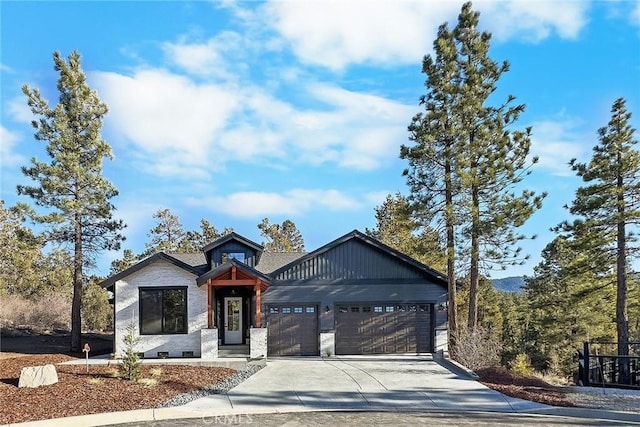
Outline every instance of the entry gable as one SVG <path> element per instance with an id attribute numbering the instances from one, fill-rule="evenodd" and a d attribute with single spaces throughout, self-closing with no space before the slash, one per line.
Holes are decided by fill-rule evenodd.
<path id="1" fill-rule="evenodd" d="M 224 264 L 232 259 L 234 259 L 254 268 L 258 264 L 263 251 L 263 247 L 256 243 L 234 232 L 232 232 L 214 241 L 202 248 L 208 265 L 210 269 L 214 269 L 219 266 Z"/>
<path id="2" fill-rule="evenodd" d="M 270 277 L 245 264 L 234 259 L 209 271 L 198 277 L 196 281 L 198 286 L 206 285 L 221 286 L 250 286 L 259 285 L 263 291 L 268 288 L 270 281 Z"/>
<path id="3" fill-rule="evenodd" d="M 350 280 L 373 279 L 429 279 L 446 287 L 446 276 L 430 268 L 408 256 L 356 230 L 347 234 L 293 262 L 275 271 L 270 275 L 277 280 Z"/>

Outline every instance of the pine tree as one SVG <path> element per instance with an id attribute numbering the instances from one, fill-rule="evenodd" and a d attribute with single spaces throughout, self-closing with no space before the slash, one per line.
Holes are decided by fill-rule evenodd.
<path id="1" fill-rule="evenodd" d="M 449 351 L 455 356 L 456 343 L 455 339 L 458 330 L 457 311 L 457 289 L 455 269 L 456 261 L 456 226 L 459 220 L 455 205 L 461 194 L 455 170 L 462 154 L 458 146 L 458 128 L 454 116 L 454 109 L 459 95 L 456 86 L 457 78 L 457 53 L 453 34 L 445 23 L 439 27 L 437 38 L 434 42 L 435 58 L 428 54 L 423 58 L 422 71 L 426 76 L 427 94 L 420 97 L 420 103 L 426 110 L 414 116 L 408 129 L 413 146 L 402 146 L 400 157 L 407 160 L 409 165 L 403 173 L 411 190 L 409 198 L 416 214 L 424 225 L 433 224 L 434 229 L 443 231 L 446 249 L 448 292 L 449 301 L 448 310 Z"/>
<path id="2" fill-rule="evenodd" d="M 598 130 L 599 143 L 593 148 L 593 156 L 588 164 L 571 161 L 571 167 L 587 185 L 578 188 L 573 202 L 569 209 L 570 213 L 581 217 L 572 223 L 566 222 L 560 224 L 558 230 L 571 233 L 580 241 L 581 249 L 593 256 L 603 256 L 597 253 L 604 254 L 611 261 L 600 266 L 615 272 L 616 294 L 616 314 L 618 354 L 623 356 L 628 355 L 629 348 L 628 293 L 628 273 L 631 251 L 636 249 L 631 244 L 635 242 L 630 230 L 640 221 L 640 157 L 634 146 L 637 142 L 634 138 L 635 130 L 628 124 L 632 114 L 626 110 L 625 100 L 621 98 L 615 101 L 611 111 L 612 115 L 608 125 Z M 628 377 L 628 366 L 623 363 L 621 375 L 623 379 Z"/>
<path id="3" fill-rule="evenodd" d="M 512 131 L 511 127 L 525 109 L 525 105 L 511 105 L 515 98 L 510 95 L 505 103 L 496 107 L 487 105 L 499 79 L 509 68 L 508 61 L 498 64 L 488 56 L 490 45 L 491 33 L 478 31 L 479 12 L 474 12 L 470 3 L 465 3 L 458 18 L 458 24 L 453 31 L 458 53 L 458 88 L 460 95 L 453 115 L 459 126 L 459 144 L 466 155 L 461 157 L 456 173 L 460 174 L 463 190 L 467 196 L 465 202 L 467 214 L 463 228 L 463 236 L 470 242 L 469 293 L 468 327 L 475 330 L 478 313 L 478 294 L 481 268 L 499 264 L 521 262 L 519 248 L 512 248 L 526 236 L 513 231 L 520 226 L 540 207 L 545 194 L 538 196 L 527 190 L 518 195 L 513 192 L 514 188 L 530 170 L 526 163 L 530 150 L 530 127 L 523 131 Z"/>
<path id="4" fill-rule="evenodd" d="M 143 256 L 148 256 L 158 252 L 176 252 L 180 251 L 183 240 L 187 235 L 178 216 L 172 213 L 170 209 L 159 209 L 153 214 L 153 218 L 157 220 L 156 224 L 150 231 L 148 235 L 152 240 L 146 244 L 146 250 Z"/>
<path id="5" fill-rule="evenodd" d="M 606 341 L 611 340 L 614 330 L 611 313 L 614 305 L 614 298 L 612 290 L 609 285 L 610 277 L 602 276 L 597 265 L 599 260 L 582 251 L 575 240 L 559 236 L 546 246 L 542 253 L 542 260 L 534 269 L 534 276 L 526 279 L 525 294 L 528 300 L 525 310 L 530 314 L 531 331 L 534 335 L 529 337 L 528 353 L 537 370 L 548 370 L 555 365 L 561 375 L 570 375 L 575 368 L 574 353 L 585 341 L 602 339 Z"/>
<path id="6" fill-rule="evenodd" d="M 261 223 L 256 226 L 261 231 L 261 235 L 268 240 L 262 242 L 265 251 L 270 252 L 304 252 L 304 241 L 300 232 L 292 221 L 286 220 L 281 224 L 271 224 L 268 218 L 264 218 Z"/>
<path id="7" fill-rule="evenodd" d="M 119 233 L 124 227 L 123 221 L 113 220 L 112 214 L 115 209 L 110 200 L 118 194 L 117 190 L 102 174 L 102 163 L 104 158 L 112 159 L 111 147 L 101 137 L 102 120 L 108 109 L 86 82 L 86 77 L 80 65 L 80 54 L 73 51 L 66 62 L 57 51 L 53 55 L 55 70 L 60 73 L 57 86 L 60 96 L 58 105 L 52 109 L 38 91 L 26 85 L 22 87 L 32 113 L 40 119 L 32 121 L 36 140 L 47 142 L 47 152 L 51 158 L 50 164 L 33 158 L 30 167 L 23 167 L 22 171 L 28 177 L 37 182 L 37 186 L 18 186 L 18 193 L 30 196 L 36 204 L 48 210 L 44 215 L 31 211 L 33 219 L 48 226 L 44 234 L 47 241 L 73 245 L 73 255 L 74 259 L 71 350 L 77 352 L 81 350 L 81 305 L 84 280 L 84 267 L 92 265 L 93 257 L 102 250 L 118 249 L 120 242 L 125 238 Z"/>
<path id="8" fill-rule="evenodd" d="M 26 218 L 24 214 L 15 209 L 5 209 L 4 201 L 0 200 L 0 295 L 11 294 L 29 297 L 35 294 L 34 288 L 37 288 L 40 283 L 37 277 L 38 272 L 37 263 L 41 256 L 42 243 L 25 224 Z"/>
<path id="9" fill-rule="evenodd" d="M 381 205 L 375 208 L 376 227 L 372 229 L 366 229 L 366 233 L 393 248 L 412 257 L 430 267 L 439 271 L 444 271 L 446 264 L 445 252 L 441 245 L 438 233 L 429 226 L 421 226 L 418 220 L 413 217 L 411 204 L 408 199 L 397 192 L 395 195 L 389 195 Z"/>

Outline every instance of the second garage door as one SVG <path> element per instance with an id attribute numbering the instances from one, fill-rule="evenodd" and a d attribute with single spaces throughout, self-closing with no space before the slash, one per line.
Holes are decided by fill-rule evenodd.
<path id="1" fill-rule="evenodd" d="M 337 305 L 336 322 L 336 354 L 389 354 L 412 353 L 427 353 L 432 351 L 431 338 L 431 304 L 414 303 L 406 304 L 388 303 L 377 304 L 343 304 Z"/>
<path id="2" fill-rule="evenodd" d="M 285 305 L 268 305 L 267 310 L 268 340 L 268 356 L 315 356 L 319 354 L 318 333 L 318 318 L 316 305 L 302 304 L 289 304 Z"/>

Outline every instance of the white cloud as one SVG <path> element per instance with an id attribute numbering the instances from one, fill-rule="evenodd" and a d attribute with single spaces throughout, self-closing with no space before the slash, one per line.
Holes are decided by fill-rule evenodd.
<path id="1" fill-rule="evenodd" d="M 205 43 L 188 43 L 184 38 L 176 43 L 166 43 L 162 46 L 165 52 L 169 57 L 171 61 L 188 72 L 195 75 L 219 77 L 226 79 L 231 79 L 235 75 L 230 71 L 233 66 L 237 67 L 238 64 L 229 64 L 229 57 L 243 49 L 243 43 L 242 36 L 235 32 L 227 31 L 221 33 L 210 39 Z"/>
<path id="2" fill-rule="evenodd" d="M 406 122 L 414 113 L 414 108 L 379 96 L 348 91 L 333 85 L 317 84 L 294 88 L 312 107 L 301 109 L 275 97 L 261 88 L 250 84 L 220 83 L 202 83 L 162 70 L 140 70 L 132 76 L 103 72 L 91 74 L 101 96 L 111 108 L 104 125 L 114 135 L 109 138 L 123 150 L 128 143 L 136 146 L 127 153 L 138 158 L 141 167 L 160 176 L 199 178 L 208 176 L 212 170 L 220 169 L 231 160 L 287 167 L 289 163 L 318 165 L 332 163 L 349 169 L 372 170 L 396 158 L 400 144 L 406 140 Z"/>
<path id="3" fill-rule="evenodd" d="M 532 42 L 539 42 L 555 33 L 562 38 L 569 39 L 575 39 L 587 22 L 587 12 L 590 6 L 588 1 L 566 1 L 544 0 L 533 1 L 525 0 L 516 0 L 514 1 L 490 1 L 474 3 L 481 12 L 480 23 L 489 29 L 498 40 L 507 40 L 513 38 L 523 39 Z"/>
<path id="4" fill-rule="evenodd" d="M 25 123 L 30 123 L 34 120 L 34 116 L 29 107 L 25 96 L 18 96 L 11 99 L 7 102 L 7 110 L 10 117 L 14 120 L 18 122 Z"/>
<path id="5" fill-rule="evenodd" d="M 449 17 L 455 16 L 455 12 L 460 7 L 453 2 L 429 2 L 407 1 L 400 2 L 382 1 L 367 2 L 357 1 L 322 1 L 288 2 L 274 1 L 265 6 L 266 24 L 270 25 L 288 41 L 296 55 L 305 63 L 320 65 L 336 70 L 340 70 L 352 63 L 364 63 L 369 62 L 379 64 L 418 62 L 425 51 L 425 47 L 430 45 L 438 25 Z"/>
<path id="6" fill-rule="evenodd" d="M 331 211 L 347 211 L 356 209 L 360 207 L 360 203 L 350 198 L 338 190 L 304 189 L 293 189 L 282 193 L 272 192 L 239 192 L 223 196 L 216 196 L 200 198 L 189 198 L 186 203 L 196 206 L 210 209 L 233 217 L 252 218 L 261 218 L 266 216 L 285 215 L 293 216 L 302 214 L 315 209 L 321 209 Z"/>
<path id="7" fill-rule="evenodd" d="M 636 3 L 635 7 L 631 14 L 631 19 L 634 24 L 639 25 L 640 25 L 640 2 L 639 2 L 637 3 Z"/>
<path id="8" fill-rule="evenodd" d="M 386 1 L 316 1 L 292 2 L 272 1 L 265 6 L 265 23 L 287 40 L 296 55 L 305 63 L 322 66 L 335 70 L 341 70 L 352 64 L 367 63 L 393 65 L 419 62 L 425 52 L 430 50 L 439 25 L 446 21 L 455 26 L 462 2 Z M 516 38 L 537 42 L 555 33 L 562 38 L 575 38 L 586 23 L 586 13 L 589 6 L 588 2 L 568 1 L 559 2 L 550 0 L 532 1 L 518 0 L 514 1 L 487 1 L 474 3 L 475 9 L 481 12 L 480 25 L 493 33 L 501 40 Z"/>
<path id="9" fill-rule="evenodd" d="M 20 135 L 17 133 L 9 130 L 3 126 L 0 125 L 0 164 L 4 168 L 19 165 L 25 163 L 25 158 L 14 151 L 15 145 L 20 139 Z"/>
<path id="10" fill-rule="evenodd" d="M 553 174 L 557 176 L 574 176 L 575 174 L 568 164 L 571 159 L 575 158 L 581 160 L 587 153 L 590 147 L 585 145 L 585 141 L 591 141 L 592 139 L 586 138 L 576 130 L 577 124 L 574 120 L 566 120 L 564 121 L 540 121 L 533 124 L 533 132 L 531 153 L 539 157 L 539 167 L 547 169 Z"/>
<path id="11" fill-rule="evenodd" d="M 13 73 L 14 71 L 12 68 L 5 64 L 1 63 L 0 64 L 0 72 L 7 73 Z"/>
<path id="12" fill-rule="evenodd" d="M 99 72 L 91 74 L 101 95 L 110 107 L 110 112 L 105 121 L 105 125 L 127 142 L 133 143 L 142 150 L 150 170 L 158 174 L 175 173 L 191 176 L 205 173 L 203 168 L 217 165 L 217 159 L 213 157 L 215 139 L 221 132 L 238 103 L 237 96 L 218 86 L 211 84 L 197 84 L 184 77 L 161 70 L 141 70 L 131 77 L 109 72 Z"/>

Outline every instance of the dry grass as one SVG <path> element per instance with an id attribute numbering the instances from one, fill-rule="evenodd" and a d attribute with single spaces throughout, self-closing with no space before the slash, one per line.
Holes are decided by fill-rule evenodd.
<path id="1" fill-rule="evenodd" d="M 16 295 L 4 295 L 0 296 L 0 323 L 14 327 L 27 326 L 31 328 L 36 328 L 42 331 L 59 329 L 70 330 L 70 323 L 71 301 L 69 297 L 54 293 L 50 293 L 37 300 L 32 300 Z"/>

